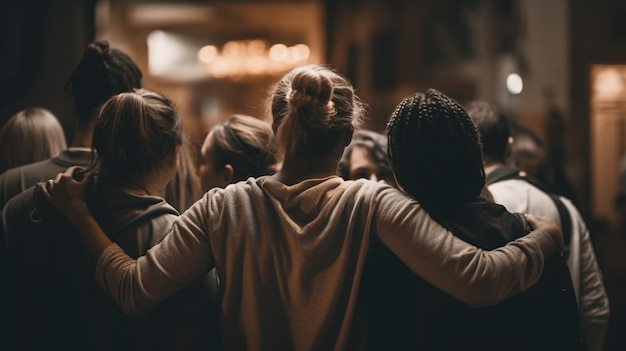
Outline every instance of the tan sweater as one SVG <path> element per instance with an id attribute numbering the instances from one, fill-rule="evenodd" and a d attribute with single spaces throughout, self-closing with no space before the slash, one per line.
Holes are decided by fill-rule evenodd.
<path id="1" fill-rule="evenodd" d="M 548 233 L 537 231 L 502 248 L 492 251 L 483 251 L 460 240 L 431 219 L 419 204 L 398 190 L 387 185 L 363 180 L 346 182 L 337 177 L 308 180 L 289 187 L 271 177 L 261 177 L 210 191 L 178 219 L 173 230 L 162 242 L 136 261 L 127 256 L 113 244 L 100 256 L 96 269 L 96 278 L 101 286 L 111 294 L 123 310 L 131 314 L 144 313 L 215 266 L 221 279 L 221 325 L 225 348 L 229 350 L 340 350 L 360 348 L 366 340 L 366 327 L 358 299 L 359 284 L 370 240 L 380 240 L 401 258 L 414 272 L 451 295 L 471 305 L 494 304 L 534 284 L 543 269 L 543 258 L 555 252 L 555 245 Z"/>

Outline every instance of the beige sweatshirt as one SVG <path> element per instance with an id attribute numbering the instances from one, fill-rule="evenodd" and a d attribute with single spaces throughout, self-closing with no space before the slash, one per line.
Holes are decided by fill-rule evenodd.
<path id="1" fill-rule="evenodd" d="M 96 278 L 101 286 L 113 296 L 123 310 L 131 314 L 144 313 L 215 266 L 221 280 L 221 326 L 226 350 L 340 350 L 361 348 L 366 341 L 366 325 L 358 298 L 359 284 L 370 240 L 381 240 L 417 274 L 449 294 L 471 305 L 494 304 L 534 284 L 543 270 L 543 258 L 555 252 L 555 244 L 546 232 L 536 231 L 497 250 L 483 251 L 458 239 L 430 218 L 420 205 L 398 190 L 387 185 L 363 180 L 345 181 L 337 177 L 308 180 L 289 187 L 270 177 L 261 177 L 210 191 L 176 221 L 173 231 L 159 244 L 135 261 L 113 244 L 102 253 L 96 268 Z"/>

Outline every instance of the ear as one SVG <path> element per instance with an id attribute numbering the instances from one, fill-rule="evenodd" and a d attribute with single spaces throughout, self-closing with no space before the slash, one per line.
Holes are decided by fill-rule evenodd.
<path id="1" fill-rule="evenodd" d="M 179 159 L 181 157 L 180 152 L 181 154 L 181 145 L 179 145 L 175 148 L 174 153 L 174 163 L 178 165 Z"/>
<path id="2" fill-rule="evenodd" d="M 354 131 L 352 130 L 345 132 L 344 135 L 344 146 L 348 146 L 352 140 L 353 135 Z"/>
<path id="3" fill-rule="evenodd" d="M 513 146 L 514 140 L 513 136 L 509 136 L 506 147 L 505 152 L 505 158 L 509 158 L 511 154 Z"/>
<path id="4" fill-rule="evenodd" d="M 227 164 L 224 166 L 223 173 L 223 179 L 226 183 L 227 184 L 231 184 L 234 180 L 234 170 L 232 166 L 233 165 Z"/>
<path id="5" fill-rule="evenodd" d="M 164 164 L 166 164 L 173 167 L 174 165 L 178 166 L 179 158 L 181 157 L 180 154 L 180 148 L 181 146 L 179 145 L 169 154 L 163 159 Z"/>

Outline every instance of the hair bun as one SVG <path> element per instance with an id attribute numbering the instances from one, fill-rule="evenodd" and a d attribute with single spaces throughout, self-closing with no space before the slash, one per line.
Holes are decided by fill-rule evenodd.
<path id="1" fill-rule="evenodd" d="M 294 76 L 291 83 L 291 90 L 288 94 L 287 98 L 292 109 L 296 111 L 310 111 L 307 113 L 297 113 L 305 122 L 310 127 L 317 127 L 325 129 L 331 117 L 335 115 L 335 110 L 332 102 L 333 90 L 334 89 L 330 77 L 322 71 L 303 67 Z"/>
<path id="2" fill-rule="evenodd" d="M 110 51 L 110 47 L 108 41 L 101 40 L 89 44 L 85 50 L 83 56 L 84 54 L 84 60 L 90 62 L 100 62 L 104 56 L 108 55 Z"/>
<path id="3" fill-rule="evenodd" d="M 328 104 L 332 96 L 333 88 L 331 80 L 323 72 L 312 70 L 302 70 L 295 75 L 291 83 L 291 88 L 292 90 L 290 98 L 302 99 L 302 104 L 313 103 L 320 106 Z"/>

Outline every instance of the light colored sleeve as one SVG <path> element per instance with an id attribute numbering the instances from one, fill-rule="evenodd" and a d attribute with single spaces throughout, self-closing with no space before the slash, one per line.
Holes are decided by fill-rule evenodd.
<path id="1" fill-rule="evenodd" d="M 207 229 L 208 195 L 206 195 L 176 220 L 170 233 L 166 235 L 162 242 L 148 250 L 147 254 L 134 260 L 124 253 L 122 249 L 116 244 L 109 245 L 96 262 L 95 277 L 99 286 L 112 296 L 119 306 L 126 314 L 133 315 L 144 314 L 161 302 L 189 285 L 202 275 L 208 272 L 214 265 L 213 257 Z"/>
<path id="2" fill-rule="evenodd" d="M 532 286 L 539 278 L 543 269 L 544 259 L 555 252 L 556 246 L 549 234 L 541 230 L 536 230 L 526 236 L 493 251 L 484 251 L 459 239 L 432 219 L 417 202 L 403 200 L 404 196 L 398 192 L 388 189 L 381 192 L 378 197 L 374 216 L 375 230 L 380 240 L 404 262 L 415 273 L 438 288 L 471 306 L 479 307 L 493 305 Z"/>
<path id="3" fill-rule="evenodd" d="M 608 296 L 603 281 L 603 275 L 598 263 L 588 229 L 578 210 L 568 199 L 561 197 L 561 199 L 568 209 L 572 222 L 572 228 L 570 245 L 577 245 L 577 248 L 571 246 L 568 263 L 577 294 L 579 305 L 579 312 L 582 329 L 586 339 L 587 351 L 599 351 L 604 349 L 604 343 L 610 316 L 610 309 Z"/>

